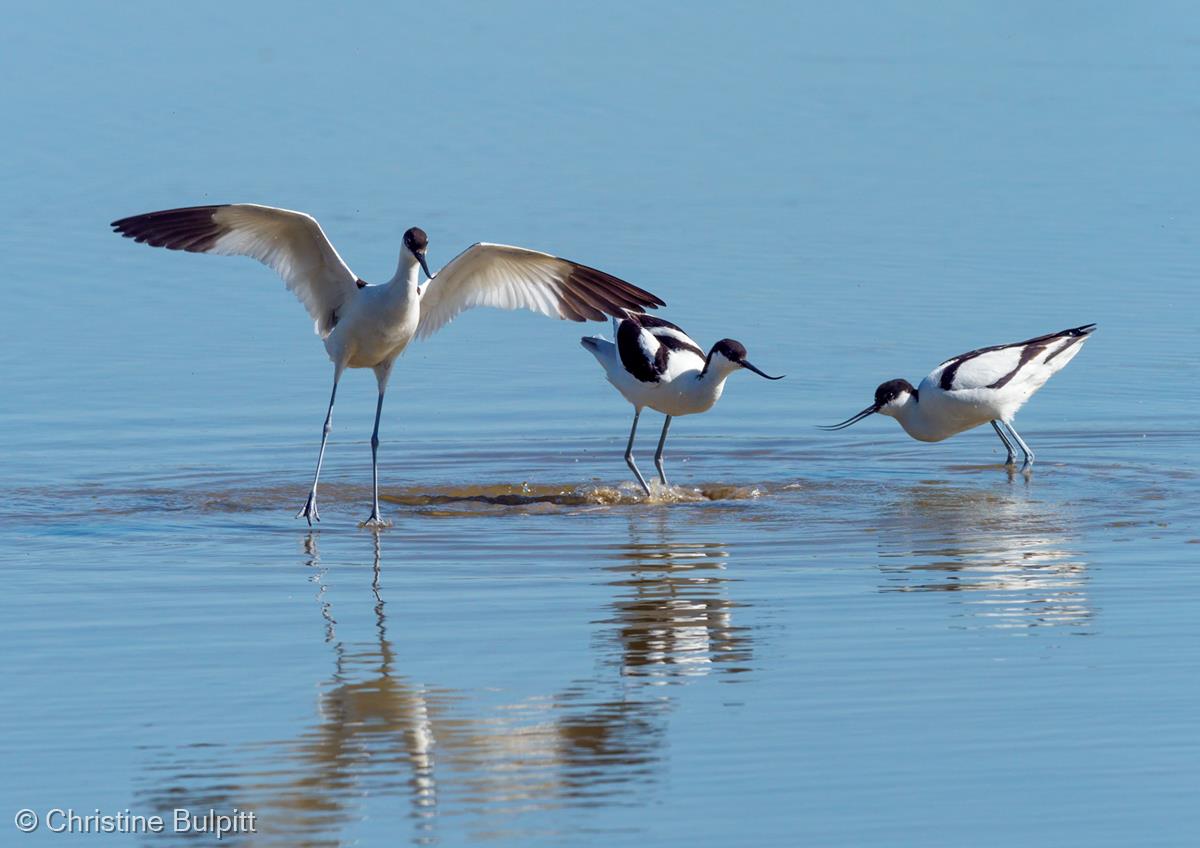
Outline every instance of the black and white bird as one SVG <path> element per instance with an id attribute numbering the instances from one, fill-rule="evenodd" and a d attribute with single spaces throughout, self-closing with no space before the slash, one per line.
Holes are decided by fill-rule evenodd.
<path id="1" fill-rule="evenodd" d="M 114 231 L 141 243 L 175 250 L 252 257 L 276 271 L 309 312 L 335 369 L 314 480 L 306 503 L 296 517 L 319 521 L 316 493 L 338 382 L 346 368 L 373 368 L 378 383 L 378 398 L 372 440 L 373 506 L 364 526 L 383 526 L 378 499 L 378 433 L 384 395 L 395 360 L 415 337 L 426 338 L 466 309 L 481 306 L 528 309 L 554 318 L 576 321 L 595 320 L 664 305 L 657 296 L 602 271 L 531 249 L 479 242 L 462 252 L 434 276 L 426 265 L 427 234 L 417 227 L 405 231 L 396 273 L 386 284 L 370 285 L 355 275 L 341 258 L 315 219 L 304 213 L 254 204 L 235 204 L 191 207 L 153 212 L 120 219 L 112 224 Z M 431 279 L 419 285 L 421 270 Z"/>
<path id="2" fill-rule="evenodd" d="M 1006 465 L 1015 465 L 1013 439 L 1023 452 L 1025 468 L 1033 464 L 1034 454 L 1012 425 L 1013 417 L 1029 398 L 1078 353 L 1087 337 L 1097 328 L 1094 323 L 1014 343 L 973 350 L 943 362 L 915 388 L 904 379 L 890 380 L 877 387 L 873 404 L 845 421 L 822 429 L 841 430 L 876 412 L 895 419 L 910 436 L 920 441 L 936 442 L 989 422 L 1007 449 Z"/>
<path id="3" fill-rule="evenodd" d="M 746 369 L 770 380 L 783 379 L 765 374 L 747 360 L 745 347 L 733 339 L 723 339 L 715 344 L 707 354 L 678 325 L 648 314 L 630 313 L 626 318 L 614 321 L 616 344 L 601 337 L 583 337 L 580 344 L 593 354 L 605 371 L 608 381 L 636 408 L 625 456 L 627 464 L 648 496 L 652 491 L 635 463 L 632 451 L 640 414 L 646 406 L 666 415 L 654 462 L 662 484 L 668 486 L 663 464 L 663 453 L 668 430 L 673 417 L 705 412 L 713 407 L 722 394 L 726 379 L 737 370 Z"/>

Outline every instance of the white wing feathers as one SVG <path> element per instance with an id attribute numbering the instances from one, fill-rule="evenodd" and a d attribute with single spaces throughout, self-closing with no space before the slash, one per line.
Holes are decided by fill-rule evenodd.
<path id="1" fill-rule="evenodd" d="M 236 204 L 164 210 L 122 219 L 111 224 L 116 232 L 142 243 L 170 249 L 206 253 L 249 256 L 275 269 L 313 317 L 318 335 L 327 336 L 337 323 L 338 313 L 362 285 L 335 250 L 314 218 L 299 212 L 252 204 Z M 480 243 L 464 251 L 421 288 L 421 318 L 416 334 L 425 338 L 470 307 L 489 306 L 507 309 L 525 308 L 555 318 L 577 321 L 602 320 L 607 315 L 619 316 L 665 305 L 657 296 L 599 270 L 550 255 L 517 247 Z"/>
<path id="2" fill-rule="evenodd" d="M 951 390 L 962 390 L 984 388 L 1011 373 L 1020 365 L 1023 348 L 1011 347 L 984 353 L 963 361 L 955 370 L 952 376 Z"/>
<path id="3" fill-rule="evenodd" d="M 170 249 L 225 255 L 243 255 L 255 259 L 276 271 L 314 319 L 316 332 L 323 337 L 333 330 L 338 310 L 357 292 L 358 280 L 338 254 L 315 219 L 303 213 L 255 204 L 234 204 L 183 208 L 149 213 L 119 220 L 112 224 L 114 230 L 136 241 Z"/>
<path id="4" fill-rule="evenodd" d="M 577 321 L 603 320 L 606 315 L 619 315 L 663 305 L 662 301 L 652 294 L 604 272 L 541 252 L 506 245 L 479 243 L 461 253 L 422 287 L 421 316 L 416 335 L 425 338 L 444 326 L 460 313 L 473 307 L 487 306 L 510 310 L 524 308 L 554 318 Z"/>
<path id="5" fill-rule="evenodd" d="M 1095 325 L 1086 325 L 1008 345 L 1001 345 L 968 352 L 943 363 L 929 375 L 928 379 L 946 391 L 960 391 L 986 388 L 999 389 L 1011 383 L 1017 384 L 1028 381 L 1039 386 L 1074 357 L 1083 341 L 1095 330 Z"/>

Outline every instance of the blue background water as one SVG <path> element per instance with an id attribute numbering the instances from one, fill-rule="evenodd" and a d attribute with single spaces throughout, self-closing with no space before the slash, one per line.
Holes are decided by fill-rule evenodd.
<path id="1" fill-rule="evenodd" d="M 20 9 L 0 34 L 0 96 L 6 123 L 0 239 L 6 261 L 0 531 L 5 581 L 4 809 L 259 809 L 265 844 L 534 842 L 921 845 L 1188 845 L 1200 825 L 1197 713 L 1197 275 L 1200 18 L 1189 4 L 822 5 L 687 6 L 519 4 L 190 6 L 135 4 Z M 374 379 L 352 373 L 339 396 L 319 534 L 294 523 L 314 456 L 331 370 L 302 310 L 268 272 L 248 261 L 150 251 L 111 235 L 108 220 L 151 209 L 244 199 L 312 212 L 357 273 L 374 282 L 390 276 L 404 228 L 425 227 L 435 268 L 477 239 L 528 245 L 597 265 L 663 295 L 669 316 L 705 344 L 732 335 L 779 384 L 738 374 L 712 414 L 677 421 L 667 455 L 674 482 L 717 499 L 648 507 L 603 494 L 628 478 L 620 457 L 630 412 L 576 341 L 588 329 L 521 314 L 471 311 L 400 361 L 385 410 L 382 478 L 396 527 L 377 540 L 353 526 L 364 515 Z M 1018 419 L 1042 463 L 1029 481 L 1004 475 L 990 430 L 920 446 L 884 420 L 831 436 L 812 429 L 858 411 L 884 378 L 918 379 L 947 355 L 1094 320 L 1102 330 Z M 648 419 L 641 446 L 647 466 L 657 421 Z"/>

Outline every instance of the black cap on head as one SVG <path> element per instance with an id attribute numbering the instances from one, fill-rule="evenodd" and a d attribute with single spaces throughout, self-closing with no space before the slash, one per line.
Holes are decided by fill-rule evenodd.
<path id="1" fill-rule="evenodd" d="M 712 353 L 720 353 L 731 361 L 740 363 L 744 360 L 747 354 L 746 348 L 739 342 L 735 340 L 726 338 L 719 341 L 712 348 Z"/>
<path id="2" fill-rule="evenodd" d="M 407 248 L 415 253 L 423 251 L 428 247 L 428 238 L 425 232 L 421 229 L 417 227 L 412 227 L 405 232 L 404 237 L 404 243 Z"/>
<path id="3" fill-rule="evenodd" d="M 916 394 L 916 390 L 906 379 L 894 379 L 881 384 L 875 391 L 875 408 L 880 409 L 906 392 L 910 394 Z"/>
<path id="4" fill-rule="evenodd" d="M 427 277 L 432 278 L 426 259 L 426 249 L 428 245 L 428 238 L 425 232 L 417 227 L 412 227 L 405 232 L 403 241 L 405 246 L 414 256 Z"/>
<path id="5" fill-rule="evenodd" d="M 704 371 L 706 372 L 713 356 L 718 353 L 722 354 L 728 360 L 767 379 L 774 380 L 782 379 L 782 375 L 778 377 L 773 377 L 763 372 L 748 361 L 746 357 L 747 353 L 746 348 L 738 341 L 726 338 L 718 341 L 711 350 Z"/>
<path id="6" fill-rule="evenodd" d="M 893 379 L 882 384 L 876 389 L 874 403 L 870 406 L 848 419 L 835 425 L 821 426 L 820 429 L 833 431 L 844 429 L 865 418 L 880 411 L 885 406 L 906 392 L 916 397 L 918 391 L 905 379 Z"/>

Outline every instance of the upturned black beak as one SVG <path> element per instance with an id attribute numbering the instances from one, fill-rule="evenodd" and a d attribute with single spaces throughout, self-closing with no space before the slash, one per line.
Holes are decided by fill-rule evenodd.
<path id="1" fill-rule="evenodd" d="M 427 278 L 433 279 L 426 261 L 426 251 L 422 249 L 414 253 Z"/>
<path id="2" fill-rule="evenodd" d="M 845 421 L 838 424 L 826 426 L 819 426 L 818 428 L 828 431 L 832 431 L 844 429 L 878 411 L 878 407 L 874 404 Z"/>
<path id="3" fill-rule="evenodd" d="M 781 375 L 776 377 L 768 375 L 746 360 L 742 360 L 739 364 L 743 367 L 769 380 L 776 380 L 783 379 L 785 375 Z"/>

